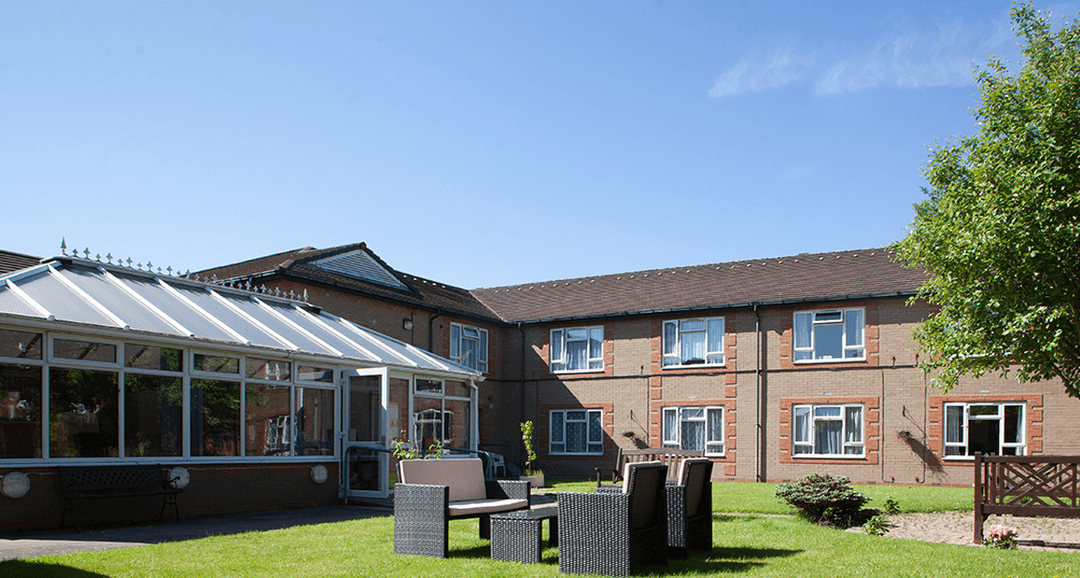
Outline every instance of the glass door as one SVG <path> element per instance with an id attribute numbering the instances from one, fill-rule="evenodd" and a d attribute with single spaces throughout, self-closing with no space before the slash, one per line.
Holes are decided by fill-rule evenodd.
<path id="1" fill-rule="evenodd" d="M 388 377 L 386 368 L 374 369 L 361 369 L 345 372 L 346 385 L 345 390 L 346 394 L 344 424 L 345 438 L 343 456 L 343 493 L 345 498 L 354 497 L 387 498 L 389 488 L 388 461 L 388 442 L 386 434 L 387 412 L 386 406 Z"/>

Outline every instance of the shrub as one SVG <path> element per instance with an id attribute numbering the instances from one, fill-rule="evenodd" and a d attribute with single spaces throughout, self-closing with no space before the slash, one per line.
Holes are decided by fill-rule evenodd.
<path id="1" fill-rule="evenodd" d="M 884 508 L 887 513 L 893 515 L 900 513 L 900 507 L 898 501 L 894 499 L 890 496 L 884 502 Z"/>
<path id="2" fill-rule="evenodd" d="M 874 515 L 867 520 L 862 526 L 863 531 L 868 534 L 876 536 L 881 536 L 885 534 L 891 526 L 885 516 L 879 515 Z"/>
<path id="3" fill-rule="evenodd" d="M 852 526 L 858 517 L 861 509 L 870 499 L 853 489 L 850 478 L 843 476 L 834 476 L 827 474 L 813 473 L 794 482 L 782 483 L 776 488 L 776 497 L 795 508 L 801 516 L 815 523 L 831 525 L 846 528 Z"/>

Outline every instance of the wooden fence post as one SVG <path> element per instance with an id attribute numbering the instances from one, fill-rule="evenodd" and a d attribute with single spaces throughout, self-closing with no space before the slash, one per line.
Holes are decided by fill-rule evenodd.
<path id="1" fill-rule="evenodd" d="M 983 538 L 983 524 L 984 520 L 983 509 L 983 469 L 982 456 L 981 452 L 975 452 L 974 457 L 974 533 L 973 542 L 981 545 Z"/>

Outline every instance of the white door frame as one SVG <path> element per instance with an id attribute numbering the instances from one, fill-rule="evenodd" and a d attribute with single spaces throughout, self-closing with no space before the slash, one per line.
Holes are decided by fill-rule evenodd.
<path id="1" fill-rule="evenodd" d="M 342 460 L 341 493 L 346 500 L 351 497 L 386 499 L 389 494 L 388 484 L 389 480 L 388 472 L 389 460 L 386 451 L 377 451 L 378 461 L 378 474 L 379 486 L 377 490 L 350 490 L 347 473 L 349 468 L 347 463 L 349 454 L 347 448 L 351 446 L 370 447 L 377 450 L 387 450 L 387 433 L 389 368 L 381 368 L 361 368 L 342 371 L 342 380 L 342 437 L 343 443 Z M 351 428 L 349 417 L 351 413 L 352 396 L 349 378 L 355 376 L 380 376 L 380 388 L 378 414 L 380 436 L 378 440 L 355 442 L 348 440 L 348 433 Z"/>

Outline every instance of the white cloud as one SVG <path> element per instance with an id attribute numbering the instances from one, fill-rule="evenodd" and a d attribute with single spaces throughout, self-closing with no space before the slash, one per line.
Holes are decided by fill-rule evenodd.
<path id="1" fill-rule="evenodd" d="M 1003 36 L 999 33 L 992 34 L 983 41 L 979 41 L 971 31 L 959 26 L 942 28 L 932 34 L 910 34 L 879 43 L 864 54 L 838 60 L 818 76 L 813 91 L 820 95 L 832 95 L 883 86 L 911 88 L 942 86 L 959 86 L 973 83 L 971 69 L 974 64 L 984 63 L 987 54 L 1000 46 Z"/>
<path id="2" fill-rule="evenodd" d="M 834 95 L 880 87 L 917 88 L 943 86 L 960 86 L 973 84 L 972 66 L 985 64 L 989 55 L 996 55 L 1015 65 L 1020 54 L 1009 20 L 1004 18 L 990 25 L 975 26 L 962 24 L 941 27 L 930 33 L 913 33 L 882 40 L 860 52 L 857 48 L 851 54 L 820 57 L 820 52 L 799 54 L 791 47 L 780 48 L 768 59 L 748 57 L 734 65 L 717 78 L 709 92 L 712 99 L 779 88 L 812 78 L 814 95 Z"/>
<path id="3" fill-rule="evenodd" d="M 724 74 L 717 78 L 709 93 L 710 98 L 718 98 L 779 87 L 803 80 L 814 65 L 815 55 L 796 54 L 789 46 L 777 50 L 769 59 L 762 61 L 752 57 L 743 60 L 729 69 Z"/>

